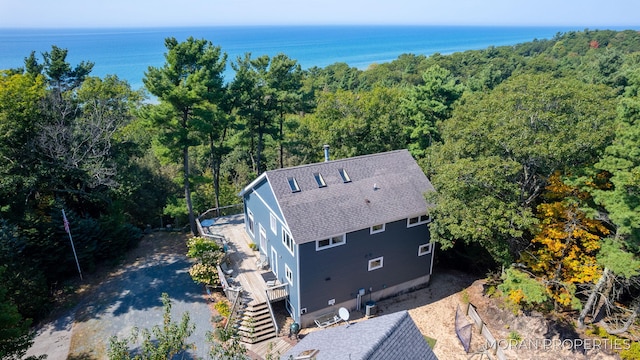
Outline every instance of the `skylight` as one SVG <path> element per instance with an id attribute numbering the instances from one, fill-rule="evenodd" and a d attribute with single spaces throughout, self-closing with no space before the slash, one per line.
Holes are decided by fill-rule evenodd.
<path id="1" fill-rule="evenodd" d="M 292 192 L 299 192 L 300 190 L 300 189 L 296 180 L 294 177 L 288 177 L 288 182 Z"/>
<path id="2" fill-rule="evenodd" d="M 327 186 L 325 181 L 320 173 L 313 173 L 314 177 L 317 183 L 319 188 L 325 187 Z"/>
<path id="3" fill-rule="evenodd" d="M 342 168 L 338 169 L 338 170 L 343 181 L 345 183 L 351 182 L 351 180 L 345 169 Z"/>

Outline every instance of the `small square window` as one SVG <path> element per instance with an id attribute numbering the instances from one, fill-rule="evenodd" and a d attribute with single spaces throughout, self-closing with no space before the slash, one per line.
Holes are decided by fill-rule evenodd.
<path id="1" fill-rule="evenodd" d="M 382 268 L 383 266 L 383 257 L 379 257 L 377 258 L 376 258 L 369 260 L 368 265 L 368 271 L 371 271 Z"/>
<path id="2" fill-rule="evenodd" d="M 331 238 L 331 244 L 334 245 L 338 245 L 344 242 L 344 236 L 340 235 L 342 236 L 338 236 Z"/>
<path id="3" fill-rule="evenodd" d="M 331 243 L 330 244 L 330 239 L 326 239 L 318 241 L 318 247 L 320 248 L 329 246 Z"/>
<path id="4" fill-rule="evenodd" d="M 375 225 L 370 228 L 370 234 L 374 234 L 382 232 L 386 231 L 385 230 L 385 224 L 377 224 L 379 225 Z"/>
<path id="5" fill-rule="evenodd" d="M 423 244 L 419 246 L 418 251 L 418 256 L 421 256 L 426 255 L 431 253 L 432 247 L 432 243 L 426 243 L 428 244 Z"/>

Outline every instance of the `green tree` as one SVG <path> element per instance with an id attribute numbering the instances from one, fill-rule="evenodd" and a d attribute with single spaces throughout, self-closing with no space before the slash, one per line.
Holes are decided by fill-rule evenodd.
<path id="1" fill-rule="evenodd" d="M 279 166 L 284 168 L 284 150 L 285 134 L 284 130 L 285 116 L 292 113 L 302 108 L 302 96 L 301 92 L 302 82 L 302 72 L 301 67 L 297 62 L 283 54 L 278 54 L 271 59 L 269 70 L 267 76 L 268 80 L 267 85 L 271 94 L 271 103 L 277 119 L 278 127 L 279 159 Z"/>
<path id="2" fill-rule="evenodd" d="M 231 329 L 217 329 L 216 332 L 217 338 L 213 336 L 213 334 L 209 332 L 207 335 L 208 340 L 212 345 L 209 355 L 212 359 L 227 360 L 248 360 L 246 347 L 240 342 L 239 337 L 236 331 Z"/>
<path id="3" fill-rule="evenodd" d="M 134 328 L 129 339 L 118 339 L 115 335 L 109 339 L 108 356 L 109 360 L 124 360 L 128 359 L 141 360 L 162 360 L 173 359 L 174 356 L 194 348 L 193 344 L 187 341 L 188 337 L 195 331 L 195 325 L 191 322 L 189 313 L 184 313 L 179 323 L 174 322 L 171 317 L 171 302 L 167 293 L 162 293 L 163 312 L 163 321 L 162 325 L 157 325 L 150 329 L 142 329 Z M 132 355 L 129 348 L 130 344 L 138 342 L 139 339 L 142 345 L 136 355 Z"/>
<path id="4" fill-rule="evenodd" d="M 220 47 L 213 46 L 211 42 L 190 37 L 185 41 L 180 43 L 174 38 L 167 38 L 165 42 L 168 52 L 165 56 L 166 63 L 162 68 L 150 67 L 146 73 L 143 82 L 150 93 L 158 98 L 160 104 L 153 107 L 149 115 L 155 125 L 161 128 L 160 143 L 170 151 L 181 154 L 182 164 L 184 193 L 191 232 L 196 235 L 197 230 L 191 197 L 189 148 L 198 144 L 198 135 L 203 129 L 197 126 L 207 120 L 203 118 L 208 105 L 218 103 L 223 93 L 223 73 L 226 62 L 226 54 L 222 55 Z"/>
<path id="5" fill-rule="evenodd" d="M 0 212 L 4 217 L 16 219 L 24 212 L 27 205 L 32 199 L 39 182 L 38 175 L 38 156 L 32 150 L 38 146 L 33 134 L 37 134 L 41 118 L 39 103 L 45 95 L 44 77 L 40 76 L 35 76 L 2 72 L 0 76 L 0 176 Z"/>
<path id="6" fill-rule="evenodd" d="M 355 93 L 349 91 L 339 90 L 334 93 L 326 92 L 318 94 L 315 113 L 307 115 L 301 119 L 301 127 L 299 136 L 307 137 L 311 145 L 306 150 L 305 158 L 317 160 L 322 157 L 322 144 L 329 144 L 334 158 L 348 157 L 406 148 L 407 138 L 404 131 L 407 122 L 400 112 L 400 102 L 404 92 L 398 88 L 387 88 L 376 86 L 372 90 Z M 305 140 L 299 138 L 301 143 Z"/>
<path id="7" fill-rule="evenodd" d="M 42 69 L 47 78 L 49 85 L 52 89 L 55 97 L 61 99 L 62 94 L 78 87 L 90 73 L 93 69 L 94 63 L 84 61 L 72 68 L 70 64 L 67 60 L 68 50 L 53 45 L 51 51 L 42 54 L 44 61 Z M 27 71 L 34 72 L 39 71 L 39 67 L 34 61 L 33 55 L 26 59 Z"/>
<path id="8" fill-rule="evenodd" d="M 269 99 L 266 84 L 266 76 L 268 69 L 269 57 L 265 55 L 254 59 L 250 58 L 252 54 L 248 53 L 242 57 L 238 57 L 236 62 L 231 64 L 236 73 L 234 79 L 229 86 L 230 91 L 233 97 L 233 105 L 241 121 L 243 127 L 240 135 L 241 143 L 247 148 L 253 174 L 259 174 L 265 170 L 263 158 L 263 153 L 266 135 L 274 136 L 276 130 L 273 124 L 273 119 L 270 115 L 267 103 Z"/>
<path id="9" fill-rule="evenodd" d="M 35 334 L 30 328 L 31 321 L 23 318 L 13 300 L 9 297 L 3 281 L 3 285 L 0 288 L 0 358 L 8 360 L 17 360 L 22 359 L 33 342 Z M 4 274 L 6 270 L 5 266 L 0 266 L 0 280 L 5 280 Z"/>
<path id="10" fill-rule="evenodd" d="M 444 144 L 434 152 L 435 175 L 431 178 L 438 192 L 433 195 L 436 207 L 433 211 L 434 218 L 433 237 L 446 248 L 452 246 L 454 241 L 475 242 L 486 242 L 495 259 L 504 264 L 510 264 L 529 243 L 535 220 L 533 211 L 550 175 L 556 171 L 567 173 L 594 163 L 598 154 L 611 140 L 614 111 L 613 92 L 603 86 L 585 84 L 571 79 L 557 79 L 545 74 L 513 76 L 489 93 L 471 93 L 464 96 L 450 119 L 443 123 L 442 134 Z"/>
<path id="11" fill-rule="evenodd" d="M 606 149 L 603 156 L 595 166 L 596 171 L 604 171 L 607 176 L 608 184 L 598 187 L 588 187 L 598 205 L 603 207 L 606 218 L 614 225 L 615 235 L 604 244 L 598 258 L 604 269 L 602 276 L 592 289 L 584 308 L 578 319 L 578 324 L 583 327 L 585 319 L 594 307 L 600 309 L 604 306 L 612 292 L 617 277 L 629 279 L 640 274 L 640 262 L 637 258 L 640 252 L 640 154 L 638 150 L 640 146 L 640 101 L 638 97 L 640 93 L 640 70 L 635 70 L 630 77 L 630 83 L 619 103 L 615 131 L 615 139 Z M 640 305 L 635 305 L 632 314 L 620 329 L 607 329 L 611 334 L 627 330 L 640 313 Z M 640 304 L 640 299 L 636 297 L 635 301 Z"/>
<path id="12" fill-rule="evenodd" d="M 442 141 L 438 130 L 440 123 L 450 117 L 453 109 L 453 103 L 462 95 L 463 87 L 452 75 L 449 71 L 435 64 L 423 73 L 424 84 L 413 87 L 402 102 L 402 113 L 406 115 L 410 121 L 407 127 L 411 141 L 409 148 L 413 155 L 419 157 L 424 156 L 424 152 L 432 143 Z"/>

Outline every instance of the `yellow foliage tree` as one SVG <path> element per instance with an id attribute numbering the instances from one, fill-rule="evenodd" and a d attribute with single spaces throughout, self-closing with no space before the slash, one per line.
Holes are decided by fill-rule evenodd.
<path id="1" fill-rule="evenodd" d="M 538 278 L 546 285 L 550 295 L 557 305 L 578 309 L 582 305 L 575 297 L 576 284 L 591 283 L 599 277 L 601 269 L 596 260 L 596 255 L 600 247 L 601 240 L 611 231 L 598 220 L 588 218 L 579 207 L 581 202 L 590 198 L 588 194 L 562 182 L 560 174 L 556 173 L 549 178 L 549 184 L 546 188 L 545 198 L 547 202 L 538 206 L 537 210 L 540 221 L 537 234 L 533 239 L 530 247 L 527 252 L 523 253 L 521 260 L 531 271 Z"/>

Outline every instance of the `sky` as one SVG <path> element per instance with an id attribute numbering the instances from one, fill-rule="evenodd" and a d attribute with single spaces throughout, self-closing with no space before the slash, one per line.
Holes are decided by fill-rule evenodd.
<path id="1" fill-rule="evenodd" d="M 483 25 L 512 26 L 582 26 L 586 28 L 627 27 L 637 28 L 640 23 L 640 1 L 635 0 L 424 0 L 0 0 L 0 28 L 152 27 L 185 26 L 270 25 Z"/>

